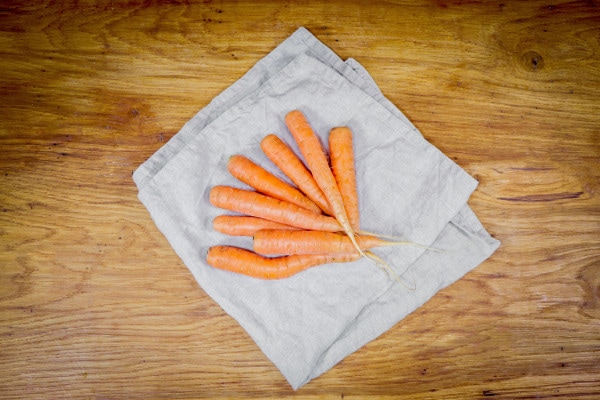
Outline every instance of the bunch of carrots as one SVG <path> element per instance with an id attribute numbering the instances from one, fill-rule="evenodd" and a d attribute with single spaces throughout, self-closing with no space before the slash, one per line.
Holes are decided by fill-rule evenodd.
<path id="1" fill-rule="evenodd" d="M 352 130 L 347 127 L 335 127 L 329 133 L 329 159 L 318 138 L 302 111 L 294 110 L 285 115 L 285 122 L 299 148 L 305 163 L 276 134 L 268 134 L 260 143 L 262 151 L 295 185 L 287 183 L 243 155 L 234 155 L 229 159 L 227 167 L 232 176 L 254 189 L 247 190 L 226 186 L 214 186 L 210 192 L 211 205 L 236 213 L 236 215 L 218 215 L 213 222 L 214 229 L 228 235 L 253 237 L 253 250 L 224 245 L 212 246 L 207 253 L 207 263 L 213 267 L 263 279 L 278 279 L 285 278 L 312 267 L 322 264 L 353 261 L 365 256 L 379 259 L 368 250 L 378 246 L 406 243 L 386 241 L 375 235 L 361 231 L 355 168 Z"/>

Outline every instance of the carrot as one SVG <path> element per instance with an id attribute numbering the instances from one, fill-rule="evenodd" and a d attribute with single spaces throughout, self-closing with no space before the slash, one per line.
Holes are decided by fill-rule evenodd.
<path id="1" fill-rule="evenodd" d="M 347 216 L 342 197 L 318 137 L 313 130 L 302 112 L 298 110 L 293 110 L 286 115 L 285 120 L 287 126 L 295 139 L 306 162 L 315 180 L 325 195 L 332 210 L 333 214 L 356 248 L 361 255 L 365 255 L 360 248 L 356 240 L 354 231 Z"/>
<path id="2" fill-rule="evenodd" d="M 329 215 L 333 215 L 330 207 L 324 194 L 315 181 L 312 175 L 305 165 L 287 145 L 277 136 L 272 133 L 263 138 L 260 144 L 263 151 L 270 160 L 311 200 L 318 205 L 323 212 Z"/>
<path id="3" fill-rule="evenodd" d="M 253 236 L 257 231 L 265 229 L 292 230 L 300 228 L 297 228 L 261 218 L 248 216 L 220 215 L 214 218 L 213 223 L 214 229 L 222 233 L 233 236 Z"/>
<path id="4" fill-rule="evenodd" d="M 232 155 L 227 164 L 228 171 L 236 178 L 252 187 L 259 192 L 279 199 L 287 201 L 314 212 L 320 214 L 321 210 L 317 205 L 297 189 L 282 180 L 246 157 L 242 155 Z"/>
<path id="5" fill-rule="evenodd" d="M 359 258 L 358 254 L 332 255 L 323 254 L 305 255 L 289 255 L 277 257 L 265 257 L 249 250 L 237 247 L 220 245 L 211 247 L 208 251 L 207 256 L 207 260 L 208 264 L 216 268 L 246 275 L 251 277 L 263 279 L 280 279 L 288 277 L 315 266 L 332 263 L 353 261 Z"/>
<path id="6" fill-rule="evenodd" d="M 284 224 L 304 229 L 331 231 L 341 231 L 341 227 L 335 218 L 321 214 L 316 214 L 291 203 L 255 192 L 226 186 L 219 185 L 212 188 L 210 192 L 210 201 L 214 206 L 250 216 L 262 218 Z"/>
<path id="7" fill-rule="evenodd" d="M 289 254 L 339 254 L 358 253 L 348 236 L 342 233 L 337 233 L 321 231 L 303 230 L 284 230 L 264 229 L 256 232 L 253 236 L 253 250 L 260 254 L 266 255 Z M 388 241 L 375 236 L 367 235 L 357 237 L 357 241 L 362 250 L 367 250 L 375 247 L 397 245 L 407 245 L 412 243 L 400 241 Z"/>
<path id="8" fill-rule="evenodd" d="M 353 135 L 351 130 L 347 127 L 337 127 L 330 130 L 329 141 L 330 161 L 332 170 L 341 194 L 350 225 L 355 231 L 359 230 L 360 218 L 356 178 L 354 153 L 353 148 Z"/>

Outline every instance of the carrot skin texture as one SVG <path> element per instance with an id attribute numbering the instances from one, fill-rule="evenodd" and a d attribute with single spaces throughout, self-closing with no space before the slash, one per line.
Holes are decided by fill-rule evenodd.
<path id="1" fill-rule="evenodd" d="M 253 236 L 253 250 L 257 253 L 265 255 L 292 254 L 359 254 L 348 236 L 341 232 L 337 233 L 321 231 L 302 230 L 288 231 L 282 230 L 265 229 L 256 232 Z M 366 250 L 376 247 L 394 244 L 393 243 L 371 235 L 365 235 L 356 237 L 358 243 L 362 250 Z"/>
<path id="2" fill-rule="evenodd" d="M 336 219 L 322 214 L 316 214 L 293 204 L 252 191 L 221 185 L 217 185 L 212 188 L 210 192 L 210 202 L 214 206 L 250 216 L 262 218 L 284 224 L 304 229 L 331 231 L 333 232 L 342 230 Z"/>
<path id="3" fill-rule="evenodd" d="M 300 228 L 294 227 L 257 217 L 232 215 L 219 215 L 213 219 L 213 228 L 217 231 L 232 236 L 253 236 L 257 231 L 266 229 L 289 230 L 295 230 Z"/>
<path id="4" fill-rule="evenodd" d="M 340 192 L 319 139 L 301 111 L 297 110 L 293 110 L 286 115 L 285 120 L 287 126 L 297 143 L 315 180 L 325 195 L 332 210 L 333 214 L 358 251 L 362 253 L 355 238 L 354 231 L 349 222 L 344 206 L 343 199 Z"/>
<path id="5" fill-rule="evenodd" d="M 320 214 L 321 210 L 316 204 L 297 189 L 293 187 L 243 155 L 232 155 L 227 164 L 227 168 L 231 175 L 252 187 L 259 192 L 291 203 L 307 209 L 315 213 Z"/>
<path id="6" fill-rule="evenodd" d="M 272 280 L 287 278 L 307 269 L 320 265 L 332 263 L 354 261 L 360 257 L 356 254 L 334 255 L 327 255 L 323 254 L 315 255 L 290 255 L 278 257 L 265 257 L 246 249 L 230 246 L 221 246 L 212 246 L 207 253 L 207 263 L 213 267 L 224 270 L 241 274 L 255 278 Z"/>
<path id="7" fill-rule="evenodd" d="M 351 130 L 347 127 L 337 127 L 330 130 L 329 141 L 330 161 L 332 170 L 341 194 L 346 212 L 351 226 L 355 231 L 359 230 L 360 224 L 360 218 L 354 154 L 353 145 L 353 135 Z"/>
<path id="8" fill-rule="evenodd" d="M 293 183 L 327 215 L 333 215 L 327 199 L 309 171 L 304 164 L 288 146 L 277 136 L 272 133 L 263 138 L 260 144 L 261 148 L 265 154 Z"/>

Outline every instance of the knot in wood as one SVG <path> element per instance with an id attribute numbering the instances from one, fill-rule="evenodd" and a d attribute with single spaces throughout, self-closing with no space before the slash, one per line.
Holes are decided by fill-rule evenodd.
<path id="1" fill-rule="evenodd" d="M 527 51 L 520 56 L 520 63 L 523 68 L 528 71 L 537 72 L 544 68 L 545 64 L 544 58 L 538 53 L 534 51 Z"/>

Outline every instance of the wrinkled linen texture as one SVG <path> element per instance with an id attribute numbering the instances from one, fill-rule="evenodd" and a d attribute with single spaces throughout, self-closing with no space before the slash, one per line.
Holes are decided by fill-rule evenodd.
<path id="1" fill-rule="evenodd" d="M 456 281 L 491 255 L 500 243 L 489 235 L 466 203 L 478 183 L 455 163 L 430 144 L 400 111 L 384 97 L 366 70 L 354 59 L 343 60 L 305 29 L 301 27 L 186 123 L 178 133 L 135 171 L 133 177 L 139 191 L 139 198 L 148 210 L 153 220 L 204 291 L 246 330 L 259 347 L 281 372 L 294 389 L 299 388 L 386 331 L 445 287 Z M 391 266 L 406 285 L 399 284 L 370 259 L 317 267 L 283 280 L 265 281 L 211 268 L 205 260 L 208 248 L 219 243 L 252 248 L 251 238 L 226 236 L 211 229 L 213 217 L 228 213 L 209 204 L 209 190 L 215 185 L 245 186 L 230 176 L 225 164 L 231 155 L 241 153 L 286 180 L 261 151 L 259 143 L 266 134 L 275 133 L 300 154 L 284 123 L 285 114 L 294 109 L 301 109 L 325 145 L 329 129 L 345 124 L 353 130 L 362 229 L 395 236 L 442 250 L 435 252 L 412 246 L 385 247 L 374 251 Z"/>

